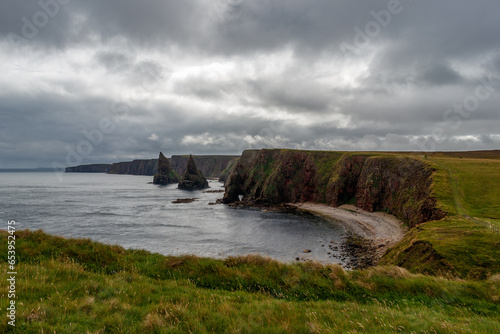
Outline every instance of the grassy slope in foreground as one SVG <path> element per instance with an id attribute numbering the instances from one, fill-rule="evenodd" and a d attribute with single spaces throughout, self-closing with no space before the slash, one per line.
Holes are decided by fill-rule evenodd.
<path id="1" fill-rule="evenodd" d="M 17 269 L 17 309 L 16 332 L 31 333 L 79 333 L 163 333 L 188 332 L 203 333 L 266 332 L 273 333 L 359 332 L 382 333 L 398 332 L 459 333 L 492 333 L 500 331 L 500 277 L 496 276 L 484 281 L 458 281 L 441 278 L 410 274 L 403 269 L 394 267 L 380 267 L 346 273 L 338 266 L 321 266 L 312 263 L 286 264 L 254 256 L 217 260 L 192 257 L 167 257 L 142 251 L 129 251 L 117 246 L 109 246 L 86 240 L 64 239 L 39 232 L 17 231 L 16 248 L 19 258 Z M 6 285 L 0 285 L 1 307 L 4 311 L 8 301 Z M 3 230 L 0 240 L 0 254 L 7 254 L 6 234 Z M 7 264 L 4 258 L 0 265 L 0 280 L 6 281 Z M 1 322 L 0 332 L 12 331 L 12 327 Z"/>
<path id="2" fill-rule="evenodd" d="M 410 231 L 402 242 L 389 251 L 382 260 L 381 264 L 390 264 L 402 266 L 414 272 L 433 274 L 451 275 L 464 278 L 483 279 L 493 274 L 500 272 L 500 235 L 478 223 L 466 218 L 466 216 L 474 217 L 480 220 L 498 224 L 500 220 L 500 151 L 489 151 L 486 152 L 436 153 L 427 156 L 425 160 L 436 168 L 434 175 L 434 193 L 441 208 L 450 214 L 445 220 L 428 222 L 417 227 Z"/>

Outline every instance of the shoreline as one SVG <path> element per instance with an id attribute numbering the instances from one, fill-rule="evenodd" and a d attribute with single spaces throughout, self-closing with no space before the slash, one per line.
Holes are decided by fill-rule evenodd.
<path id="1" fill-rule="evenodd" d="M 402 222 L 394 216 L 383 212 L 369 212 L 361 209 L 353 205 L 344 205 L 337 207 L 331 207 L 324 204 L 309 202 L 287 204 L 289 205 L 317 216 L 342 224 L 347 230 L 371 243 L 371 248 L 374 249 L 374 256 L 376 263 L 384 253 L 391 247 L 401 241 L 408 229 L 404 227 Z"/>

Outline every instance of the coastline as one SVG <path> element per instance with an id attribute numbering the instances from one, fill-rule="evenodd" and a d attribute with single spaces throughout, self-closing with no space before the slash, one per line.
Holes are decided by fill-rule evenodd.
<path id="1" fill-rule="evenodd" d="M 342 224 L 346 229 L 371 243 L 371 248 L 374 249 L 376 262 L 392 246 L 401 241 L 407 230 L 403 223 L 394 216 L 383 212 L 369 212 L 361 209 L 353 205 L 344 205 L 337 207 L 331 207 L 324 204 L 309 202 L 303 202 L 301 203 L 289 203 L 288 205 L 292 206 L 300 210 L 306 211 L 310 213 Z"/>

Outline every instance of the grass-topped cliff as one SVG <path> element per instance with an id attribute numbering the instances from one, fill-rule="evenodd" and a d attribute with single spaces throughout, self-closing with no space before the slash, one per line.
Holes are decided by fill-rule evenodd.
<path id="1" fill-rule="evenodd" d="M 500 235 L 496 226 L 500 226 L 500 151 L 448 153 L 439 152 L 434 154 L 381 152 L 374 153 L 360 152 L 337 152 L 282 150 L 245 151 L 226 182 L 225 203 L 237 201 L 240 195 L 248 202 L 276 204 L 284 202 L 297 202 L 312 201 L 334 206 L 349 203 L 369 211 L 383 211 L 391 213 L 413 228 L 404 239 L 384 256 L 381 263 L 402 266 L 414 272 L 445 275 L 466 278 L 483 279 L 500 271 Z"/>
<path id="2" fill-rule="evenodd" d="M 387 253 L 382 260 L 382 264 L 394 264 L 408 268 L 415 272 L 456 276 L 466 278 L 483 279 L 500 270 L 500 151 L 480 151 L 476 152 L 436 152 L 419 158 L 435 168 L 433 175 L 433 192 L 436 197 L 438 206 L 448 214 L 445 220 L 426 222 L 411 230 L 402 241 Z"/>
<path id="3" fill-rule="evenodd" d="M 96 243 L 86 239 L 68 239 L 46 235 L 42 232 L 17 231 L 16 245 L 18 257 L 17 273 L 17 317 L 15 330 L 4 321 L 0 325 L 0 332 L 37 333 L 232 333 L 240 332 L 291 333 L 366 333 L 426 332 L 431 333 L 494 333 L 500 331 L 500 279 L 498 275 L 482 281 L 465 281 L 411 274 L 403 269 L 395 267 L 376 267 L 361 271 L 346 272 L 337 265 L 323 266 L 312 263 L 285 264 L 255 256 L 229 258 L 225 260 L 205 259 L 190 256 L 170 257 Z M 5 309 L 7 305 L 7 283 L 0 286 L 0 308 Z M 7 255 L 7 234 L 3 231 L 0 235 L 0 252 Z M 0 265 L 0 280 L 6 281 L 7 263 L 4 259 Z"/>
<path id="4" fill-rule="evenodd" d="M 335 206 L 348 203 L 352 203 L 363 209 L 370 211 L 388 211 L 412 226 L 423 222 L 444 217 L 444 212 L 437 207 L 437 202 L 433 193 L 431 176 L 434 170 L 431 166 L 419 160 L 407 157 L 378 154 L 337 152 L 282 150 L 262 150 L 258 151 L 245 151 L 237 166 L 227 180 L 224 199 L 226 203 L 238 200 L 238 195 L 243 195 L 243 200 L 264 203 L 276 204 L 286 202 L 300 202 L 313 201 Z"/>

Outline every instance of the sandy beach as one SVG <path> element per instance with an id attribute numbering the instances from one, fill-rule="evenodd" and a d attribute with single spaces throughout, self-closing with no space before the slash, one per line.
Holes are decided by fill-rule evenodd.
<path id="1" fill-rule="evenodd" d="M 360 236 L 371 240 L 378 250 L 377 253 L 380 256 L 390 247 L 400 241 L 403 237 L 407 229 L 404 227 L 403 223 L 394 216 L 383 212 L 369 212 L 356 207 L 352 205 L 343 205 L 339 207 L 331 207 L 323 204 L 307 202 L 308 203 L 295 203 L 291 205 L 316 215 L 342 223 L 350 231 Z"/>

